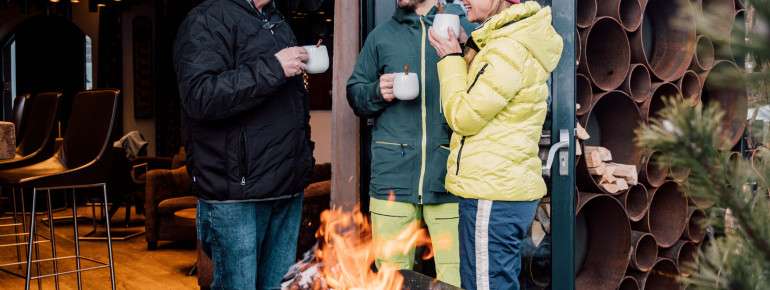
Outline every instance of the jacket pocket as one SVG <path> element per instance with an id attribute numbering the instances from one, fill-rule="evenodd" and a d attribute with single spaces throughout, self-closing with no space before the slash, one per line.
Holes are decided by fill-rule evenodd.
<path id="1" fill-rule="evenodd" d="M 463 136 L 460 142 L 460 146 L 458 151 L 456 163 L 456 170 L 455 175 L 459 175 L 460 164 L 462 153 L 464 146 L 466 138 L 466 136 Z"/>
<path id="2" fill-rule="evenodd" d="M 246 186 L 246 176 L 248 169 L 248 145 L 245 131 L 241 131 L 239 138 L 239 149 L 240 147 L 239 154 L 239 175 L 241 179 L 241 186 Z"/>
<path id="3" fill-rule="evenodd" d="M 467 90 L 466 94 L 467 92 L 468 94 L 471 90 L 476 84 L 481 75 L 484 74 L 484 73 L 486 69 L 489 64 L 487 63 L 485 63 L 476 75 L 473 81 Z"/>
<path id="4" fill-rule="evenodd" d="M 414 179 L 417 174 L 417 166 L 418 152 L 410 142 L 405 140 L 393 140 L 383 141 L 375 140 L 372 144 L 371 175 L 370 188 L 374 194 L 384 195 L 388 195 L 392 193 L 395 195 L 409 195 L 413 193 Z"/>
<path id="5" fill-rule="evenodd" d="M 429 190 L 434 193 L 446 193 L 447 191 L 445 187 L 446 167 L 447 161 L 450 151 L 448 146 L 441 144 L 435 144 L 430 161 L 430 170 L 427 177 L 429 182 Z"/>

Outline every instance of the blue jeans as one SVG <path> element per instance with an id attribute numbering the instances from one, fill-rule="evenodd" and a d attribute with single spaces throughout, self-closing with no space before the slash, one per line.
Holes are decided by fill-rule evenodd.
<path id="1" fill-rule="evenodd" d="M 518 277 L 521 269 L 521 255 L 520 250 L 528 229 L 533 221 L 537 207 L 539 201 L 496 201 L 459 198 L 459 214 L 460 270 L 462 288 L 471 290 L 480 289 L 519 289 Z"/>
<path id="2" fill-rule="evenodd" d="M 202 250 L 212 259 L 214 266 L 214 276 L 211 289 L 255 289 L 280 289 L 280 283 L 289 268 L 295 261 L 297 240 L 301 216 L 303 195 L 299 192 L 298 196 L 285 199 L 257 202 L 211 203 L 199 201 L 197 205 L 197 230 Z"/>

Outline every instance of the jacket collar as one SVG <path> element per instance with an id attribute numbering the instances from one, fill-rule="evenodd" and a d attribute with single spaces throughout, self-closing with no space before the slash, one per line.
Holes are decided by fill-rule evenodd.
<path id="1" fill-rule="evenodd" d="M 493 38 L 495 30 L 511 24 L 535 14 L 542 8 L 536 1 L 529 1 L 519 4 L 515 4 L 499 13 L 486 20 L 471 33 L 471 36 L 475 43 L 481 49 L 489 39 Z"/>
<path id="2" fill-rule="evenodd" d="M 256 15 L 261 19 L 265 17 L 269 18 L 278 11 L 274 8 L 275 2 L 273 1 L 270 2 L 263 7 L 264 17 L 254 6 L 253 1 L 249 0 L 229 0 L 234 2 L 248 11 Z"/>
<path id="3" fill-rule="evenodd" d="M 393 19 L 399 23 L 404 24 L 415 24 L 419 23 L 421 15 L 418 14 L 413 11 L 408 11 L 404 9 L 397 7 L 396 11 L 394 12 Z M 424 16 L 432 16 L 438 13 L 438 8 L 434 5 Z"/>

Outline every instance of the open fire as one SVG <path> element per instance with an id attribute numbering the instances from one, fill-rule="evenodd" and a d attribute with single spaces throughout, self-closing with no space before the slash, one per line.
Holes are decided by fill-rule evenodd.
<path id="1" fill-rule="evenodd" d="M 340 209 L 325 210 L 321 215 L 321 224 L 315 236 L 318 240 L 317 246 L 312 250 L 306 253 L 304 259 L 293 266 L 287 275 L 288 280 L 282 284 L 282 289 L 384 289 L 401 289 L 405 279 L 400 272 L 392 266 L 384 265 L 375 273 L 372 266 L 375 260 L 375 256 L 370 224 L 366 216 L 357 209 L 350 211 L 344 211 Z M 378 245 L 386 257 L 398 253 L 407 254 L 414 246 L 426 246 L 426 251 L 422 259 L 429 259 L 433 255 L 432 243 L 427 231 L 417 222 L 411 226 L 407 227 L 393 239 Z M 439 247 L 451 246 L 451 240 L 445 240 L 440 238 Z"/>

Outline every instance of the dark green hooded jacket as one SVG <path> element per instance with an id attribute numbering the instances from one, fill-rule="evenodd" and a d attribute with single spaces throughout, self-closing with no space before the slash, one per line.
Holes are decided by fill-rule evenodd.
<path id="1" fill-rule="evenodd" d="M 424 16 L 397 8 L 392 18 L 376 27 L 368 36 L 357 60 L 354 71 L 347 83 L 347 94 L 348 102 L 358 116 L 367 116 L 376 118 L 372 133 L 370 195 L 375 198 L 388 200 L 392 193 L 396 201 L 428 204 L 456 202 L 457 198 L 446 190 L 444 185 L 449 139 L 452 132 L 442 112 L 436 64 L 440 59 L 428 39 L 428 31 L 438 10 L 435 6 Z M 406 101 L 395 99 L 390 102 L 384 100 L 379 89 L 379 77 L 384 74 L 403 72 L 405 65 L 409 65 L 409 72 L 419 74 L 420 95 L 413 100 Z M 445 13 L 464 15 L 460 5 L 450 4 L 443 9 Z M 473 26 L 461 15 L 461 24 L 467 33 L 473 30 Z"/>

